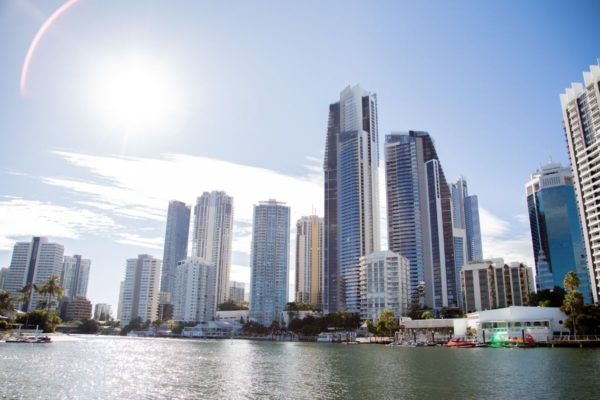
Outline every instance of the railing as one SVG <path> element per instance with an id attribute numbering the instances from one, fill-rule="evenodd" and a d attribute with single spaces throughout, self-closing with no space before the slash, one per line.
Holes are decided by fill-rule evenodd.
<path id="1" fill-rule="evenodd" d="M 596 341 L 600 342 L 600 335 L 555 335 L 548 337 L 548 342 L 567 342 L 571 341 L 575 342 L 588 341 Z"/>

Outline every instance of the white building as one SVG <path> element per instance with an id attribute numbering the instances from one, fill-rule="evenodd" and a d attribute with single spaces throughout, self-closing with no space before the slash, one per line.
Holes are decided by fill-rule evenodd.
<path id="1" fill-rule="evenodd" d="M 30 282 L 39 287 L 45 285 L 51 276 L 57 276 L 60 278 L 64 253 L 64 249 L 63 245 L 55 243 L 49 243 L 47 238 L 43 237 L 33 237 L 31 242 L 19 242 L 15 244 L 7 277 L 4 284 L 4 289 L 18 299 L 21 295 L 20 290 Z M 20 303 L 20 309 L 29 311 L 36 309 L 39 301 L 44 299 L 33 289 L 29 302 Z"/>
<path id="2" fill-rule="evenodd" d="M 468 325 L 471 329 L 475 329 L 479 341 L 484 341 L 484 334 L 486 342 L 493 341 L 505 341 L 511 338 L 521 338 L 525 335 L 531 335 L 536 342 L 546 342 L 548 338 L 556 334 L 569 333 L 569 328 L 563 324 L 567 317 L 559 308 L 549 307 L 530 307 L 513 306 L 494 310 L 476 312 L 467 314 Z"/>
<path id="3" fill-rule="evenodd" d="M 584 83 L 573 83 L 560 97 L 563 113 L 563 120 L 574 181 L 575 190 L 585 245 L 594 302 L 598 302 L 599 298 L 600 276 L 600 187 L 597 183 L 597 177 L 600 173 L 600 163 L 597 158 L 600 150 L 600 58 L 597 65 L 590 66 L 590 70 L 583 73 Z"/>
<path id="4" fill-rule="evenodd" d="M 238 322 L 244 321 L 244 323 L 248 320 L 249 310 L 233 310 L 229 311 L 217 311 L 215 315 L 215 320 L 227 321 Z"/>
<path id="5" fill-rule="evenodd" d="M 528 304 L 530 295 L 534 290 L 532 269 L 523 263 L 515 262 L 506 265 L 501 257 L 476 263 L 472 263 L 464 266 L 461 271 L 461 283 L 463 299 L 463 310 L 468 312 L 501 308 L 512 306 L 524 306 Z"/>
<path id="6" fill-rule="evenodd" d="M 369 319 L 375 323 L 382 311 L 387 308 L 392 310 L 396 318 L 407 314 L 409 306 L 409 292 L 408 288 L 409 274 L 409 263 L 407 259 L 390 251 L 378 251 L 360 258 L 361 309 L 360 307 L 361 320 Z"/>
<path id="7" fill-rule="evenodd" d="M 94 319 L 98 321 L 106 321 L 111 319 L 112 317 L 112 309 L 110 304 L 104 303 L 99 303 L 95 305 L 94 314 Z"/>
<path id="8" fill-rule="evenodd" d="M 296 279 L 295 302 L 306 303 L 318 306 L 322 306 L 323 268 L 323 219 L 315 215 L 310 216 L 304 216 L 297 221 L 296 226 Z"/>
<path id="9" fill-rule="evenodd" d="M 223 191 L 204 192 L 197 200 L 197 204 L 194 208 L 194 221 L 192 247 L 192 257 L 198 257 L 216 266 L 215 276 L 216 284 L 214 308 L 227 300 L 229 293 L 229 279 L 231 260 L 231 252 L 233 221 L 233 198 Z"/>
<path id="10" fill-rule="evenodd" d="M 123 283 L 123 293 L 121 305 L 121 326 L 125 328 L 134 318 L 140 318 L 142 322 L 151 321 L 155 320 L 157 316 L 159 297 L 159 289 L 161 274 L 161 260 L 148 255 L 144 254 L 135 259 L 128 259 L 126 266 L 125 279 Z"/>
<path id="11" fill-rule="evenodd" d="M 117 320 L 119 320 L 120 321 L 122 316 L 123 300 L 124 285 L 124 281 L 121 281 L 119 287 L 119 296 L 117 312 Z"/>
<path id="12" fill-rule="evenodd" d="M 91 260 L 87 259 L 83 259 L 81 255 L 76 255 L 72 256 L 64 256 L 61 277 L 61 284 L 64 289 L 63 297 L 67 297 L 71 298 L 78 297 L 87 297 L 87 290 L 89 278 L 89 274 L 91 265 Z"/>
<path id="13" fill-rule="evenodd" d="M 174 306 L 174 320 L 186 322 L 200 322 L 209 321 L 214 318 L 215 308 L 214 302 L 215 300 L 215 266 L 200 258 L 189 258 L 179 262 L 177 268 L 175 284 L 175 296 L 173 300 Z"/>

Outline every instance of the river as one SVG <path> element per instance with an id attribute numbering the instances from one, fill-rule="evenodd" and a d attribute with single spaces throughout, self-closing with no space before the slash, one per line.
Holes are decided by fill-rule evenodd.
<path id="1" fill-rule="evenodd" d="M 519 349 L 474 348 L 470 349 L 426 348 L 402 348 L 377 345 L 355 345 L 227 340 L 220 341 L 86 336 L 63 337 L 50 344 L 0 344 L 0 399 L 253 399 L 257 398 L 288 399 L 567 399 L 592 399 L 600 397 L 600 350 L 555 348 Z"/>

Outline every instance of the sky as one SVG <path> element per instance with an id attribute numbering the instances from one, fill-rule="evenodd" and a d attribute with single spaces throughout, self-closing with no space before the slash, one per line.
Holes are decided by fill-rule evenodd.
<path id="1" fill-rule="evenodd" d="M 432 134 L 447 180 L 454 181 L 461 175 L 467 178 L 470 193 L 479 195 L 484 255 L 533 263 L 524 187 L 532 172 L 550 159 L 568 165 L 559 95 L 600 57 L 599 1 L 446 1 L 254 2 L 71 0 L 59 15 L 54 14 L 66 1 L 6 0 L 0 6 L 0 267 L 9 266 L 14 243 L 42 235 L 65 246 L 65 255 L 80 254 L 92 260 L 88 296 L 93 303 L 105 302 L 117 307 L 119 282 L 124 278 L 125 260 L 146 253 L 161 258 L 168 201 L 175 198 L 192 205 L 204 191 L 223 190 L 234 197 L 235 220 L 231 279 L 249 282 L 252 205 L 272 197 L 290 205 L 293 219 L 323 210 L 322 165 L 329 103 L 337 101 L 344 86 L 357 84 L 377 94 L 380 138 L 391 131 L 424 130 Z M 21 86 L 24 62 L 29 58 L 26 79 Z M 30 51 L 33 40 L 43 26 L 35 47 Z"/>

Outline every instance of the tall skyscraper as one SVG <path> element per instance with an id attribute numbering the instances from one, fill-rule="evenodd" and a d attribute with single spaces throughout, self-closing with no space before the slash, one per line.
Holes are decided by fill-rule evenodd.
<path id="1" fill-rule="evenodd" d="M 410 288 L 411 304 L 431 307 L 438 309 L 444 307 L 458 307 L 455 271 L 451 194 L 431 137 L 427 132 L 411 131 L 407 133 L 393 133 L 386 136 L 385 148 L 386 182 L 388 211 L 388 244 L 390 250 L 407 258 L 410 264 Z"/>
<path id="2" fill-rule="evenodd" d="M 482 260 L 482 249 L 477 196 L 473 195 L 469 196 L 466 180 L 461 176 L 456 182 L 451 184 L 450 188 L 452 203 L 452 214 L 455 268 L 456 283 L 459 306 L 462 298 L 461 294 L 460 273 L 461 268 L 469 262 Z"/>
<path id="3" fill-rule="evenodd" d="M 375 323 L 383 310 L 387 308 L 393 311 L 396 318 L 407 315 L 409 310 L 408 272 L 409 268 L 409 263 L 407 259 L 390 251 L 377 251 L 360 259 L 361 297 L 361 320 L 370 320 Z"/>
<path id="4" fill-rule="evenodd" d="M 600 164 L 597 156 L 600 146 L 600 120 L 597 116 L 600 111 L 600 58 L 598 64 L 590 67 L 590 72 L 583 72 L 584 84 L 574 83 L 560 97 L 563 113 L 563 120 L 573 177 L 584 241 L 594 302 L 598 302 L 600 287 L 600 220 L 597 215 L 600 210 L 600 185 L 596 185 L 596 177 L 600 172 Z"/>
<path id="5" fill-rule="evenodd" d="M 197 199 L 197 203 L 194 209 L 194 217 L 193 240 L 192 256 L 201 258 L 210 263 L 214 264 L 216 268 L 215 308 L 227 300 L 229 292 L 229 279 L 231 259 L 231 251 L 233 220 L 233 198 L 224 192 L 213 191 L 204 193 Z"/>
<path id="6" fill-rule="evenodd" d="M 582 293 L 586 302 L 591 303 L 592 297 L 585 249 L 573 185 L 572 173 L 570 168 L 564 168 L 559 164 L 551 163 L 532 173 L 530 181 L 526 185 L 526 191 L 536 270 L 536 285 L 538 290 L 552 289 L 556 286 L 564 288 L 564 277 L 570 271 L 575 271 L 581 282 L 579 289 Z"/>
<path id="7" fill-rule="evenodd" d="M 324 308 L 326 312 L 334 312 L 346 309 L 350 312 L 358 313 L 360 305 L 359 258 L 380 249 L 378 182 L 378 132 L 376 96 L 358 86 L 348 86 L 340 94 L 340 101 L 330 105 L 324 164 L 325 196 L 324 237 Z"/>
<path id="8" fill-rule="evenodd" d="M 189 234 L 191 208 L 184 203 L 176 200 L 169 201 L 166 227 L 164 247 L 162 272 L 161 281 L 161 292 L 167 292 L 173 295 L 174 293 L 175 279 L 177 267 L 177 263 L 187 257 L 188 240 Z"/>
<path id="9" fill-rule="evenodd" d="M 95 305 L 94 310 L 94 318 L 98 321 L 107 321 L 111 319 L 112 317 L 112 308 L 110 304 L 104 303 L 99 303 Z"/>
<path id="10" fill-rule="evenodd" d="M 251 257 L 251 276 L 250 309 L 249 318 L 269 327 L 273 321 L 280 322 L 281 316 L 288 301 L 288 279 L 289 257 L 290 223 L 290 208 L 275 200 L 271 200 L 254 205 Z"/>
<path id="11" fill-rule="evenodd" d="M 91 264 L 91 260 L 87 259 L 82 259 L 82 255 L 75 255 L 73 256 L 64 256 L 61 277 L 61 284 L 64 289 L 63 296 L 68 298 L 83 297 L 87 297 L 87 289 L 89 280 L 89 276 Z"/>
<path id="12" fill-rule="evenodd" d="M 133 319 L 140 318 L 142 323 L 148 321 L 156 320 L 159 300 L 159 288 L 161 273 L 161 260 L 155 258 L 146 254 L 142 254 L 136 258 L 127 260 L 125 275 L 125 279 L 123 283 L 123 292 L 121 310 L 121 326 L 125 328 Z"/>
<path id="13" fill-rule="evenodd" d="M 17 298 L 21 295 L 20 290 L 26 285 L 30 283 L 39 286 L 43 285 L 53 276 L 58 276 L 60 279 L 63 262 L 64 249 L 63 245 L 55 243 L 49 243 L 47 238 L 43 237 L 33 237 L 31 242 L 19 242 L 15 244 L 7 277 L 4 286 L 7 291 Z M 20 303 L 21 310 L 28 311 L 36 309 L 39 301 L 44 299 L 33 290 L 29 301 Z"/>
<path id="14" fill-rule="evenodd" d="M 315 215 L 303 217 L 297 221 L 296 228 L 296 283 L 295 298 L 297 302 L 306 303 L 311 304 L 315 306 L 322 307 L 323 267 L 323 219 Z"/>
<path id="15" fill-rule="evenodd" d="M 215 273 L 216 267 L 212 264 L 200 258 L 189 258 L 178 262 L 175 295 L 173 300 L 174 306 L 174 319 L 178 321 L 189 322 L 204 322 L 214 320 L 215 307 L 214 303 L 215 299 Z"/>

